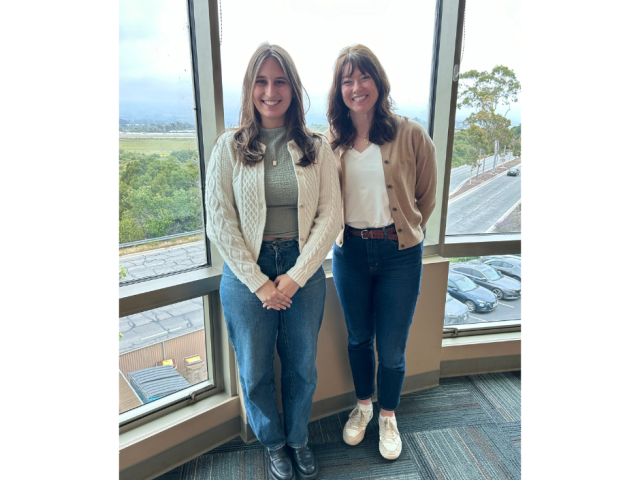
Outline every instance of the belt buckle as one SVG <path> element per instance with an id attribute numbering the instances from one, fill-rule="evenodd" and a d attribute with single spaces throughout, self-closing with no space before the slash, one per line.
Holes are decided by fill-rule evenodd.
<path id="1" fill-rule="evenodd" d="M 363 239 L 367 239 L 369 238 L 368 233 L 369 233 L 367 229 L 361 231 L 361 238 Z M 364 235 L 366 232 L 367 236 L 365 237 Z"/>

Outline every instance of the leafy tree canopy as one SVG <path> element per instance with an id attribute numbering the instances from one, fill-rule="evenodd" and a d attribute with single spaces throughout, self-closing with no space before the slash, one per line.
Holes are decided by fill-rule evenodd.
<path id="1" fill-rule="evenodd" d="M 124 165 L 120 173 L 120 187 L 119 191 L 120 203 L 120 244 L 128 242 L 196 230 L 202 227 L 202 214 L 199 165 L 195 151 L 184 150 L 172 152 L 168 157 L 162 158 L 156 154 L 121 153 L 120 162 Z"/>
<path id="2" fill-rule="evenodd" d="M 484 71 L 471 70 L 460 75 L 460 91 L 458 95 L 458 108 L 467 107 L 472 109 L 472 113 L 463 122 L 470 127 L 475 124 L 487 133 L 488 152 L 494 150 L 494 142 L 498 141 L 498 146 L 510 144 L 515 133 L 510 129 L 511 121 L 505 117 L 511 107 L 511 103 L 516 103 L 521 89 L 521 85 L 514 72 L 504 65 L 497 65 L 490 72 Z M 507 106 L 504 116 L 496 110 L 501 106 Z"/>
<path id="3" fill-rule="evenodd" d="M 464 106 L 472 108 L 476 114 L 482 110 L 495 112 L 500 105 L 504 105 L 508 107 L 505 115 L 510 109 L 510 104 L 518 101 L 517 97 L 521 89 L 521 84 L 517 79 L 515 73 L 506 66 L 499 65 L 493 68 L 491 72 L 472 70 L 464 73 L 460 75 L 460 82 L 462 91 L 458 95 L 458 109 Z"/>

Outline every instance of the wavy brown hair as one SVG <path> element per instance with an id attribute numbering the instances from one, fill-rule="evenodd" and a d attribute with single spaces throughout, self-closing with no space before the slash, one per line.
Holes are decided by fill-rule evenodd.
<path id="1" fill-rule="evenodd" d="M 371 76 L 378 90 L 379 97 L 376 103 L 374 115 L 368 138 L 371 142 L 381 146 L 394 140 L 397 132 L 397 124 L 393 116 L 394 103 L 390 95 L 390 85 L 385 71 L 375 54 L 367 47 L 359 43 L 345 48 L 341 51 L 334 66 L 333 82 L 329 93 L 327 114 L 332 134 L 331 148 L 334 149 L 340 146 L 352 147 L 357 136 L 357 132 L 352 123 L 349 114 L 350 110 L 343 101 L 341 90 L 341 84 L 343 73 L 347 76 L 351 75 L 356 66 L 363 74 Z"/>
<path id="2" fill-rule="evenodd" d="M 301 83 L 296 67 L 288 52 L 278 45 L 265 43 L 260 45 L 251 58 L 246 71 L 243 83 L 241 105 L 239 116 L 239 127 L 233 137 L 233 146 L 247 165 L 257 164 L 265 158 L 261 150 L 259 144 L 260 115 L 253 102 L 253 90 L 258 73 L 263 63 L 268 57 L 272 57 L 279 63 L 292 90 L 292 101 L 285 115 L 285 125 L 287 129 L 287 137 L 293 139 L 303 155 L 298 164 L 303 167 L 315 163 L 318 151 L 321 144 L 321 135 L 306 128 L 303 94 L 308 95 Z"/>

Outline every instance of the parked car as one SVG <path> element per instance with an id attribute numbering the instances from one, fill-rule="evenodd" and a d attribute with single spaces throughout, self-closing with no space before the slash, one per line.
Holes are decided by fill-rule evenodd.
<path id="1" fill-rule="evenodd" d="M 465 304 L 469 312 L 492 312 L 497 306 L 497 300 L 495 295 L 490 291 L 478 285 L 465 275 L 449 270 L 447 290 L 450 295 L 461 302 Z"/>
<path id="2" fill-rule="evenodd" d="M 488 289 L 495 295 L 498 300 L 503 299 L 507 300 L 520 298 L 521 294 L 521 284 L 516 280 L 504 275 L 492 267 L 481 262 L 471 262 L 467 263 L 451 265 L 451 269 L 458 273 L 465 275 L 479 285 Z"/>
<path id="3" fill-rule="evenodd" d="M 466 324 L 469 317 L 469 312 L 466 305 L 455 299 L 447 291 L 446 297 L 444 326 Z"/>
<path id="4" fill-rule="evenodd" d="M 502 273 L 519 281 L 521 281 L 521 258 L 518 256 L 502 255 L 504 256 L 489 256 L 482 259 L 483 263 L 491 266 Z"/>
<path id="5" fill-rule="evenodd" d="M 507 173 L 507 176 L 518 176 L 520 175 L 520 171 L 519 168 L 513 167 L 509 169 Z"/>

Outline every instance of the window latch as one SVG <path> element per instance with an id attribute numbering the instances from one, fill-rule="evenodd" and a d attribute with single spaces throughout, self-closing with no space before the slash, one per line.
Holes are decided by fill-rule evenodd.
<path id="1" fill-rule="evenodd" d="M 186 403 L 187 406 L 195 404 L 198 400 L 197 395 L 203 393 L 211 388 L 211 385 L 196 391 L 191 392 L 191 393 Z"/>
<path id="2" fill-rule="evenodd" d="M 188 406 L 191 405 L 195 404 L 197 400 L 196 397 L 197 392 L 195 391 L 193 392 L 191 392 L 190 397 L 187 401 L 186 405 Z"/>
<path id="3" fill-rule="evenodd" d="M 456 328 L 454 327 L 450 327 L 448 328 L 444 328 L 443 330 L 443 334 L 449 334 L 453 337 L 457 337 L 459 332 L 460 331 Z"/>

